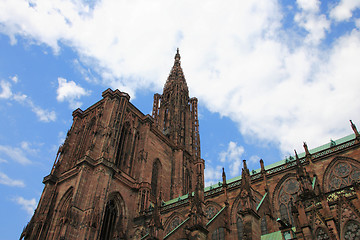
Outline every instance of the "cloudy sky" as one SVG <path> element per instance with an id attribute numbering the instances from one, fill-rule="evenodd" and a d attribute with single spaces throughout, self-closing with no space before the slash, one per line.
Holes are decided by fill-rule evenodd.
<path id="1" fill-rule="evenodd" d="M 206 161 L 206 184 L 215 183 L 220 180 L 221 167 L 225 167 L 229 179 L 241 173 L 242 159 L 248 159 L 250 169 L 258 169 L 260 157 L 268 164 L 278 161 L 292 153 L 294 148 L 301 152 L 304 140 L 311 149 L 352 133 L 349 123 L 349 119 L 360 125 L 360 102 L 358 98 L 360 90 L 360 0 L 259 0 L 235 1 L 113 0 L 92 1 L 86 0 L 0 0 L 0 203 L 2 239 L 16 239 L 31 216 L 43 189 L 42 178 L 48 174 L 56 155 L 57 150 L 72 122 L 71 112 L 78 107 L 85 109 L 101 99 L 101 92 L 108 88 L 117 89 L 130 93 L 132 102 L 146 114 L 151 112 L 153 92 L 161 92 L 172 65 L 176 47 L 180 48 L 182 64 L 191 95 L 199 99 L 200 128 L 202 151 L 202 156 Z"/>

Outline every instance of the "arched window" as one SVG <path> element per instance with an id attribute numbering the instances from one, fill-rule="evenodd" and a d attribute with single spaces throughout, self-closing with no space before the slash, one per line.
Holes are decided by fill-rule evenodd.
<path id="1" fill-rule="evenodd" d="M 102 240 L 108 240 L 112 239 L 114 232 L 116 222 L 118 213 L 116 205 L 114 201 L 115 200 L 110 200 L 107 204 L 106 206 L 105 213 L 102 225 L 101 233 L 100 238 Z"/>
<path id="2" fill-rule="evenodd" d="M 120 139 L 118 145 L 115 164 L 118 167 L 120 167 L 122 161 L 122 164 L 125 164 L 125 159 L 124 159 L 126 155 L 125 153 L 126 151 L 126 143 L 128 140 L 130 133 L 130 126 L 129 122 L 126 122 L 122 128 Z"/>
<path id="3" fill-rule="evenodd" d="M 54 234 L 54 238 L 58 239 L 65 238 L 66 232 L 66 225 L 72 220 L 71 217 L 71 206 L 73 191 L 73 187 L 70 187 L 62 197 L 56 210 L 56 220 L 57 218 Z M 42 236 L 34 236 L 38 238 Z"/>
<path id="4" fill-rule="evenodd" d="M 278 200 L 280 217 L 283 221 L 287 221 L 288 224 L 292 224 L 293 226 L 293 220 L 291 212 L 291 199 L 299 190 L 299 184 L 295 178 L 288 178 L 282 185 L 279 192 L 278 196 Z"/>
<path id="5" fill-rule="evenodd" d="M 172 219 L 170 223 L 167 227 L 165 231 L 166 234 L 170 233 L 173 230 L 177 227 L 182 223 L 182 219 L 180 217 L 176 216 L 176 217 Z"/>
<path id="6" fill-rule="evenodd" d="M 217 229 L 212 233 L 212 240 L 225 240 L 225 233 L 224 228 L 221 227 Z"/>
<path id="7" fill-rule="evenodd" d="M 342 188 L 351 185 L 353 181 L 359 181 L 360 179 L 360 169 L 354 165 L 350 163 L 341 161 L 341 162 L 336 163 L 331 171 L 329 176 L 328 187 L 330 191 Z"/>
<path id="8" fill-rule="evenodd" d="M 151 194 L 155 197 L 157 197 L 159 184 L 159 178 L 161 165 L 159 159 L 156 159 L 153 164 L 152 174 L 151 185 Z"/>
<path id="9" fill-rule="evenodd" d="M 330 238 L 327 233 L 327 232 L 324 228 L 320 227 L 316 230 L 316 240 L 326 240 L 330 239 Z"/>
<path id="10" fill-rule="evenodd" d="M 238 218 L 237 221 L 237 226 L 238 240 L 242 240 L 243 238 L 243 222 L 241 218 Z"/>
<path id="11" fill-rule="evenodd" d="M 347 240 L 356 240 L 360 239 L 360 224 L 359 222 L 354 220 L 349 220 L 344 227 L 344 239 Z"/>
<path id="12" fill-rule="evenodd" d="M 263 216 L 261 220 L 261 234 L 264 235 L 268 233 L 267 227 L 266 216 Z"/>
<path id="13" fill-rule="evenodd" d="M 132 173 L 133 166 L 133 162 L 136 157 L 136 154 L 138 142 L 140 137 L 139 138 L 139 133 L 138 131 L 135 135 L 130 156 L 129 165 L 129 175 L 133 174 Z"/>

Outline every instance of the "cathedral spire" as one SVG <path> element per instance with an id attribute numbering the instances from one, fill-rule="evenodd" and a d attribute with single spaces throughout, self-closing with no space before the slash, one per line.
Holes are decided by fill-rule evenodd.
<path id="1" fill-rule="evenodd" d="M 203 184 L 204 161 L 200 157 L 200 147 L 199 126 L 197 100 L 196 98 L 190 98 L 188 88 L 181 65 L 179 49 L 177 49 L 174 59 L 174 63 L 163 89 L 163 93 L 154 95 L 153 109 L 152 114 L 156 128 L 170 141 L 174 147 L 176 154 L 173 167 L 176 173 L 173 177 L 173 187 L 170 194 L 172 196 L 177 196 L 180 194 L 185 194 L 191 189 L 195 189 L 196 178 L 197 174 L 201 174 L 202 184 Z M 186 180 L 182 182 L 183 176 L 186 176 Z"/>
<path id="2" fill-rule="evenodd" d="M 181 60 L 180 62 L 181 57 L 179 52 L 179 48 L 177 48 L 177 51 L 174 58 L 175 59 L 174 64 L 172 68 L 168 78 L 164 86 L 163 93 L 170 91 L 174 89 L 175 85 L 177 85 L 176 87 L 177 89 L 186 91 L 186 93 L 188 93 L 188 89 L 186 81 L 184 76 L 183 71 L 181 67 Z"/>

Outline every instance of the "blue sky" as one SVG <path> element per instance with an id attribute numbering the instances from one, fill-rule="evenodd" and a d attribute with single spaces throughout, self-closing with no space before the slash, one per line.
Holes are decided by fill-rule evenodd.
<path id="1" fill-rule="evenodd" d="M 312 148 L 352 133 L 348 120 L 352 119 L 356 125 L 360 125 L 360 102 L 358 98 L 360 90 L 360 0 L 338 0 L 326 1 L 312 0 L 184 1 L 107 0 L 99 1 L 71 0 L 1 0 L 0 5 L 0 213 L 1 239 L 14 239 L 18 237 L 34 211 L 43 189 L 42 178 L 49 173 L 58 149 L 72 123 L 72 111 L 78 107 L 85 109 L 101 99 L 101 92 L 108 88 L 117 89 L 130 93 L 132 102 L 146 114 L 151 112 L 154 92 L 161 92 L 172 65 L 176 47 L 180 48 L 182 64 L 191 95 L 199 98 L 200 127 L 202 156 L 206 161 L 205 178 L 207 184 L 215 183 L 221 179 L 221 167 L 225 167 L 228 179 L 241 173 L 242 159 L 247 159 L 250 169 L 258 169 L 260 157 L 268 164 L 281 160 L 295 149 L 302 153 L 302 141 Z"/>

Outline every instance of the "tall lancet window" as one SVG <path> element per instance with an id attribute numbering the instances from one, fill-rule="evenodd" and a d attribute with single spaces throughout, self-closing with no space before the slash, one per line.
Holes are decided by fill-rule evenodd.
<path id="1" fill-rule="evenodd" d="M 117 218 L 117 208 L 115 203 L 114 200 L 110 200 L 107 204 L 106 206 L 104 218 L 102 225 L 101 233 L 100 238 L 102 240 L 109 240 L 113 238 L 114 231 Z"/>
<path id="2" fill-rule="evenodd" d="M 158 192 L 159 184 L 159 179 L 161 164 L 159 160 L 160 159 L 156 159 L 153 164 L 152 174 L 151 185 L 151 194 L 156 197 Z"/>
<path id="3" fill-rule="evenodd" d="M 295 194 L 299 191 L 300 187 L 299 184 L 295 178 L 289 178 L 283 183 L 281 187 L 278 195 L 279 207 L 280 218 L 284 221 L 289 224 L 294 224 L 293 221 L 291 210 L 291 200 Z"/>
<path id="4" fill-rule="evenodd" d="M 127 142 L 130 134 L 130 124 L 127 122 L 126 122 L 123 127 L 121 133 L 120 139 L 118 145 L 117 153 L 116 156 L 116 160 L 115 162 L 116 166 L 120 167 L 121 161 L 124 161 L 125 153 L 126 140 Z"/>
<path id="5" fill-rule="evenodd" d="M 133 143 L 131 152 L 130 156 L 129 165 L 129 175 L 132 175 L 133 165 L 134 159 L 136 159 L 136 154 L 138 142 L 140 138 L 139 136 L 139 132 L 138 131 L 135 135 Z"/>

